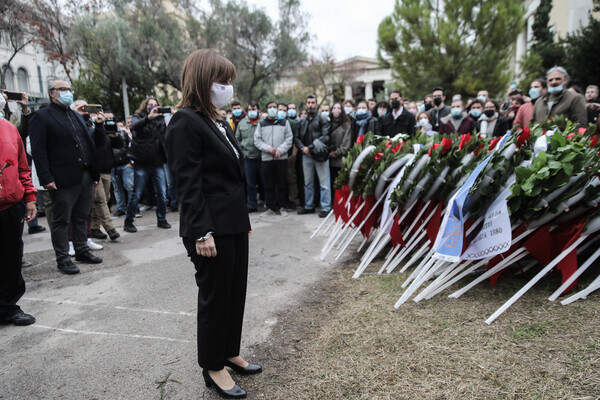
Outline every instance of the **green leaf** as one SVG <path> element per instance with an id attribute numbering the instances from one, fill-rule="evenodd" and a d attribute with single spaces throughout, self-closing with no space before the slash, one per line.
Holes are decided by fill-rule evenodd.
<path id="1" fill-rule="evenodd" d="M 548 164 L 548 168 L 552 170 L 558 170 L 562 169 L 563 165 L 561 162 L 557 161 L 549 161 Z"/>
<path id="2" fill-rule="evenodd" d="M 533 174 L 533 171 L 528 168 L 524 167 L 519 167 L 515 168 L 515 173 L 517 181 L 518 182 L 523 182 Z"/>

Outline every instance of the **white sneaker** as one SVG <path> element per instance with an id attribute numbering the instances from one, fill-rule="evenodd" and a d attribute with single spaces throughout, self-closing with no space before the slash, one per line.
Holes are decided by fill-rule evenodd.
<path id="1" fill-rule="evenodd" d="M 74 242 L 70 241 L 67 243 L 69 244 L 69 248 L 68 252 L 69 256 L 74 256 L 75 254 L 74 245 L 73 247 L 73 243 Z"/>
<path id="2" fill-rule="evenodd" d="M 103 248 L 103 246 L 94 242 L 89 238 L 87 240 L 87 246 L 88 246 L 90 250 L 102 250 Z"/>
<path id="3" fill-rule="evenodd" d="M 261 215 L 264 216 L 271 216 L 276 214 L 274 210 L 268 209 L 268 210 L 262 213 Z"/>
<path id="4" fill-rule="evenodd" d="M 281 216 L 283 217 L 287 217 L 288 215 L 288 213 L 286 209 L 285 208 L 281 208 L 280 211 Z"/>

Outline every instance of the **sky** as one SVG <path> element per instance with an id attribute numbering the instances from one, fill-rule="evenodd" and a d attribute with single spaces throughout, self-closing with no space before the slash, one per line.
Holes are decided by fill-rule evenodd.
<path id="1" fill-rule="evenodd" d="M 355 56 L 376 57 L 377 43 L 377 33 L 378 25 L 384 17 L 392 13 L 395 0 L 377 0 L 373 2 L 361 0 L 302 0 L 302 10 L 309 15 L 309 25 L 315 37 L 313 45 L 309 52 L 317 56 L 321 54 L 321 48 L 325 47 L 332 51 L 337 61 Z M 271 0 L 247 0 L 248 4 L 262 8 L 273 19 L 278 19 L 278 12 L 277 1 Z"/>

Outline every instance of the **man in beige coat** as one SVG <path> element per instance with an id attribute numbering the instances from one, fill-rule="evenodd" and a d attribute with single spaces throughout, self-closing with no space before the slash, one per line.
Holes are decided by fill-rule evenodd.
<path id="1" fill-rule="evenodd" d="M 551 118 L 561 115 L 574 122 L 579 124 L 579 126 L 587 126 L 587 112 L 584 96 L 567 90 L 567 85 L 569 77 L 567 72 L 563 67 L 557 66 L 548 70 L 547 77 L 547 93 L 535 103 L 532 120 L 536 122 L 541 123 Z"/>

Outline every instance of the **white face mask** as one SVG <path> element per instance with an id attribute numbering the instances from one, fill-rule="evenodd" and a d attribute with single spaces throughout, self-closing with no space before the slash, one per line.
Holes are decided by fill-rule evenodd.
<path id="1" fill-rule="evenodd" d="M 428 123 L 429 125 L 429 120 L 426 118 L 421 118 L 419 122 L 420 122 L 421 126 L 423 126 L 423 127 L 427 125 Z"/>
<path id="2" fill-rule="evenodd" d="M 346 106 L 344 108 L 344 112 L 348 115 L 350 115 L 352 113 L 353 109 L 352 107 Z"/>
<path id="3" fill-rule="evenodd" d="M 211 90 L 211 101 L 213 105 L 217 108 L 221 108 L 229 102 L 233 95 L 233 87 L 230 85 L 224 85 L 213 82 Z"/>
<path id="4" fill-rule="evenodd" d="M 6 104 L 6 100 L 1 94 L 0 97 L 0 110 L 1 112 L 4 108 Z"/>

